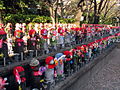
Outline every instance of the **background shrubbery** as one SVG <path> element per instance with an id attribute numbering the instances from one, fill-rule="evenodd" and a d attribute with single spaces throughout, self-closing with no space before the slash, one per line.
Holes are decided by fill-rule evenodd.
<path id="1" fill-rule="evenodd" d="M 28 23 L 32 22 L 35 23 L 33 22 L 40 23 L 51 23 L 52 21 L 50 17 L 46 16 L 33 15 L 29 15 L 15 14 L 6 14 L 8 15 L 4 15 L 4 20 L 3 18 L 4 21 L 2 22 L 7 23 L 9 22 L 14 24 L 18 22 L 19 23 Z M 75 21 L 75 19 L 70 19 L 58 18 L 58 22 L 63 23 L 74 23 Z"/>

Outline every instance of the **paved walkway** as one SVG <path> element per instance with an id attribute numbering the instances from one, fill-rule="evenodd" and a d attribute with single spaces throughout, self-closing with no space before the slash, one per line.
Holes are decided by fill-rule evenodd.
<path id="1" fill-rule="evenodd" d="M 98 69 L 94 69 L 93 67 L 93 70 L 89 72 L 78 80 L 79 81 L 75 81 L 77 82 L 75 83 L 69 88 L 65 90 L 120 90 L 120 49 L 114 49 L 116 50 L 112 51 L 110 55 L 108 55 L 105 59 L 109 62 L 102 61 L 104 62 L 100 63 L 96 66 L 94 67 Z M 106 65 L 104 64 L 107 63 Z"/>

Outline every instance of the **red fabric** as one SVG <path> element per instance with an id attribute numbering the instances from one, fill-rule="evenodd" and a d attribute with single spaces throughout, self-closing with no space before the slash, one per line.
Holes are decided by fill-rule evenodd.
<path id="1" fill-rule="evenodd" d="M 103 37 L 103 40 L 107 40 L 108 38 L 109 37 L 105 37 L 104 39 Z"/>
<path id="2" fill-rule="evenodd" d="M 85 47 L 83 46 L 81 46 L 81 50 L 84 51 L 85 49 Z"/>
<path id="3" fill-rule="evenodd" d="M 71 49 L 71 52 L 73 53 L 78 49 Z"/>
<path id="4" fill-rule="evenodd" d="M 21 83 L 21 80 L 20 75 L 17 69 L 15 70 L 15 74 L 14 74 L 17 82 L 20 83 Z"/>
<path id="5" fill-rule="evenodd" d="M 49 38 L 47 36 L 47 31 L 48 33 L 47 29 L 42 29 L 41 32 L 42 37 L 45 39 Z"/>
<path id="6" fill-rule="evenodd" d="M 90 30 L 93 28 L 89 27 L 87 29 L 88 34 L 89 33 L 93 32 Z"/>
<path id="7" fill-rule="evenodd" d="M 96 43 L 100 42 L 100 39 L 95 41 Z"/>
<path id="8" fill-rule="evenodd" d="M 13 73 L 16 74 L 16 70 L 19 72 L 23 72 L 24 70 L 25 69 L 21 66 L 18 66 L 13 69 Z"/>
<path id="9" fill-rule="evenodd" d="M 19 42 L 24 42 L 24 40 L 23 39 L 19 39 L 19 38 L 14 41 Z"/>
<path id="10" fill-rule="evenodd" d="M 60 26 L 58 29 L 58 33 L 62 33 L 62 29 L 63 30 Z"/>
<path id="11" fill-rule="evenodd" d="M 57 31 L 53 30 L 52 32 L 53 36 L 56 36 L 57 35 Z"/>
<path id="12" fill-rule="evenodd" d="M 84 52 L 85 53 L 87 53 L 86 49 Z"/>
<path id="13" fill-rule="evenodd" d="M 88 47 L 85 45 L 83 45 L 83 47 Z"/>
<path id="14" fill-rule="evenodd" d="M 86 28 L 79 27 L 81 28 L 76 28 L 73 30 L 77 31 L 81 31 L 85 29 Z"/>
<path id="15" fill-rule="evenodd" d="M 17 34 L 17 32 L 22 33 L 23 33 L 22 30 L 15 30 L 14 35 L 15 37 Z"/>
<path id="16" fill-rule="evenodd" d="M 1 38 L 0 43 L 0 48 L 2 48 L 3 44 L 3 40 Z"/>
<path id="17" fill-rule="evenodd" d="M 67 55 L 65 56 L 70 55 L 70 51 L 64 51 L 64 53 L 63 51 L 64 55 Z"/>
<path id="18" fill-rule="evenodd" d="M 54 59 L 52 56 L 48 56 L 45 61 L 47 63 L 45 64 L 50 64 L 50 61 Z"/>
<path id="19" fill-rule="evenodd" d="M 77 48 L 76 46 L 77 50 L 81 50 L 81 46 L 77 46 Z"/>
<path id="20" fill-rule="evenodd" d="M 41 32 L 41 34 L 43 34 L 47 32 L 47 29 L 42 29 Z"/>
<path id="21" fill-rule="evenodd" d="M 70 61 L 72 59 L 70 58 L 66 58 L 66 61 Z"/>
<path id="22" fill-rule="evenodd" d="M 52 69 L 57 65 L 54 64 L 52 65 L 48 65 L 49 70 L 50 69 Z"/>
<path id="23" fill-rule="evenodd" d="M 23 76 L 21 79 L 21 82 L 25 82 L 26 80 L 25 76 L 24 78 Z"/>
<path id="24" fill-rule="evenodd" d="M 52 56 L 48 56 L 45 61 L 48 66 L 49 69 L 53 69 L 56 65 L 55 64 L 51 65 L 50 62 L 50 61 L 54 59 Z"/>
<path id="25" fill-rule="evenodd" d="M 2 29 L 0 29 L 0 35 L 3 35 L 7 33 Z"/>
<path id="26" fill-rule="evenodd" d="M 68 32 L 68 30 L 69 29 L 65 28 L 65 32 Z"/>
<path id="27" fill-rule="evenodd" d="M 74 30 L 76 28 L 71 28 L 71 30 Z"/>
<path id="28" fill-rule="evenodd" d="M 31 35 L 35 33 L 36 31 L 34 29 L 30 29 L 32 30 L 29 30 L 29 35 Z"/>
<path id="29" fill-rule="evenodd" d="M 71 50 L 74 52 L 77 50 L 75 49 Z"/>
<path id="30" fill-rule="evenodd" d="M 37 67 L 38 66 L 31 66 L 31 69 L 33 69 Z"/>
<path id="31" fill-rule="evenodd" d="M 64 31 L 61 27 L 59 28 L 58 29 L 58 34 L 59 32 L 61 36 L 64 36 L 65 29 Z"/>
<path id="32" fill-rule="evenodd" d="M 23 72 L 24 70 L 25 69 L 21 66 L 18 66 L 14 68 L 13 71 L 13 73 L 15 76 L 18 83 L 18 80 L 21 80 L 21 82 L 25 82 L 26 80 L 26 78 L 24 77 L 20 78 L 19 72 Z"/>
<path id="33" fill-rule="evenodd" d="M 80 30 L 80 28 L 76 28 L 73 30 L 78 31 Z"/>
<path id="34" fill-rule="evenodd" d="M 43 74 L 39 71 L 34 71 L 33 74 L 34 76 L 38 76 Z"/>
<path id="35" fill-rule="evenodd" d="M 1 27 L 3 24 L 0 24 Z"/>
<path id="36" fill-rule="evenodd" d="M 89 44 L 86 45 L 89 46 L 90 46 L 90 42 Z"/>
<path id="37" fill-rule="evenodd" d="M 92 48 L 93 48 L 93 44 L 92 46 L 93 42 L 92 42 L 87 45 Z"/>
<path id="38" fill-rule="evenodd" d="M 120 36 L 120 33 L 117 33 L 116 36 Z"/>
<path id="39" fill-rule="evenodd" d="M 64 55 L 68 56 L 68 55 L 72 56 L 72 52 L 68 51 L 64 51 L 64 53 L 63 51 Z M 66 58 L 66 61 L 70 61 L 72 59 L 70 58 Z"/>
<path id="40" fill-rule="evenodd" d="M 47 35 L 41 37 L 44 39 L 48 39 Z"/>

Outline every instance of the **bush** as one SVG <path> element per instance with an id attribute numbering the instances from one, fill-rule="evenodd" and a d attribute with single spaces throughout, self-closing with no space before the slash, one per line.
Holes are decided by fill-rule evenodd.
<path id="1" fill-rule="evenodd" d="M 34 22 L 40 23 L 44 23 L 48 22 L 48 23 L 52 22 L 51 18 L 46 16 L 39 16 L 35 18 L 31 21 Z"/>
<path id="2" fill-rule="evenodd" d="M 29 15 L 15 14 L 8 14 L 4 17 L 3 22 L 6 23 L 10 22 L 13 23 L 18 23 L 16 22 L 20 23 L 24 23 L 22 22 L 28 23 L 32 21 L 32 20 L 38 16 L 39 15 Z"/>
<path id="3" fill-rule="evenodd" d="M 3 21 L 4 23 L 8 23 L 9 22 L 14 24 L 17 23 L 31 23 L 29 22 L 38 23 L 52 23 L 52 21 L 50 17 L 46 16 L 33 15 L 29 15 L 15 14 L 7 14 L 6 16 L 5 14 Z M 66 19 L 60 18 L 57 20 L 61 23 L 74 23 L 75 21 L 75 19 Z"/>
<path id="4" fill-rule="evenodd" d="M 74 23 L 75 21 L 75 19 L 70 19 L 72 18 L 68 19 L 58 18 L 60 19 L 58 19 L 60 23 Z"/>

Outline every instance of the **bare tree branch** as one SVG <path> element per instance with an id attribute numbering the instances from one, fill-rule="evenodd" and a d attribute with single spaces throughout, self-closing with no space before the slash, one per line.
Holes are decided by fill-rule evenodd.
<path id="1" fill-rule="evenodd" d="M 84 0 L 80 0 L 77 6 L 78 7 L 80 7 L 80 5 L 83 1 L 84 3 Z"/>
<path id="2" fill-rule="evenodd" d="M 92 6 L 93 2 L 93 0 L 90 0 L 90 6 L 88 10 L 90 11 L 92 7 L 93 8 Z"/>
<path id="3" fill-rule="evenodd" d="M 95 7 L 91 5 L 91 8 L 90 6 L 89 11 Z M 97 3 L 97 7 L 99 4 L 101 3 Z"/>
<path id="4" fill-rule="evenodd" d="M 97 4 L 96 0 L 94 0 L 94 14 L 98 13 L 96 12 L 97 8 Z"/>
<path id="5" fill-rule="evenodd" d="M 108 13 L 114 6 L 115 4 L 116 6 L 116 1 L 114 4 L 109 7 L 111 8 L 108 8 L 108 11 L 107 9 L 104 15 L 104 19 Z"/>
<path id="6" fill-rule="evenodd" d="M 98 8 L 98 13 L 100 13 L 101 8 L 104 0 L 101 0 L 99 5 Z M 108 0 L 106 0 L 106 1 L 107 1 Z"/>
<path id="7" fill-rule="evenodd" d="M 107 4 L 105 10 L 106 12 L 110 3 L 110 0 L 107 2 Z"/>
<path id="8" fill-rule="evenodd" d="M 102 8 L 101 8 L 99 12 L 102 12 L 105 7 L 107 3 L 107 0 L 104 2 L 104 4 Z"/>

